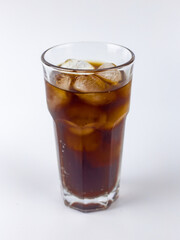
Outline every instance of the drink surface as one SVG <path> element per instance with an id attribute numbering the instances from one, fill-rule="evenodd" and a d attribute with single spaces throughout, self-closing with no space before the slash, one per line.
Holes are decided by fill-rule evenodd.
<path id="1" fill-rule="evenodd" d="M 46 87 L 48 108 L 54 120 L 57 137 L 57 146 L 59 157 L 59 165 L 63 187 L 70 193 L 80 198 L 94 198 L 111 192 L 116 185 L 118 180 L 123 144 L 124 129 L 126 116 L 129 110 L 129 106 L 131 85 L 131 81 L 127 81 L 125 74 L 121 71 L 115 72 L 109 70 L 108 74 L 101 72 L 90 74 L 72 74 L 62 73 L 54 71 L 51 75 L 50 81 L 45 80 Z M 103 63 L 90 62 L 94 69 L 99 68 Z"/>

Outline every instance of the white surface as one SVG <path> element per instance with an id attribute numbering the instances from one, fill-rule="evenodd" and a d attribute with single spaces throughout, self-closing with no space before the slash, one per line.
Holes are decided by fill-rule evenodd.
<path id="1" fill-rule="evenodd" d="M 73 239 L 84 240 L 97 239 L 150 240 L 154 239 L 163 240 L 180 240 L 180 133 L 179 129 L 180 115 L 179 111 L 180 95 L 180 27 L 180 0 L 164 1 L 156 0 L 146 1 L 140 0 L 114 1 L 104 0 L 78 1 L 68 0 L 36 1 L 8 0 L 0 2 L 0 30 L 1 34 L 0 43 L 1 53 L 0 62 L 1 85 L 0 104 L 1 108 L 0 143 L 0 240 L 7 240 L 44 240 L 55 239 L 69 240 Z M 43 74 L 40 59 L 41 53 L 47 48 L 59 43 L 70 42 L 79 40 L 93 40 L 114 42 L 127 46 L 135 52 L 136 58 L 131 103 L 131 110 L 127 120 L 122 170 L 120 198 L 109 210 L 90 214 L 84 214 L 65 207 L 60 196 L 59 181 L 56 158 L 52 121 L 46 107 Z"/>

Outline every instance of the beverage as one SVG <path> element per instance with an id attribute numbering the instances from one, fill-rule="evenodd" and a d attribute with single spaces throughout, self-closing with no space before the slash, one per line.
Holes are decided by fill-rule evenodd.
<path id="1" fill-rule="evenodd" d="M 121 160 L 123 145 L 123 140 L 126 116 L 129 110 L 131 83 L 131 76 L 129 70 L 117 69 L 115 65 L 111 63 L 81 61 L 73 59 L 70 59 L 59 65 L 49 73 L 49 77 L 45 77 L 45 82 L 48 108 L 54 121 L 57 147 L 59 168 L 65 204 L 74 208 L 85 212 L 98 210 L 107 208 L 118 196 L 119 182 L 119 175 L 121 164 Z M 88 71 L 83 72 L 84 69 L 88 69 Z M 82 69 L 82 72 L 78 72 Z"/>

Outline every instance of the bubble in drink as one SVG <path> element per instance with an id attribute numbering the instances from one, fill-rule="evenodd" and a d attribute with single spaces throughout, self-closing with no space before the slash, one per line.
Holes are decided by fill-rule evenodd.
<path id="1" fill-rule="evenodd" d="M 110 70 L 105 70 L 101 72 L 97 72 L 96 75 L 100 77 L 105 81 L 113 85 L 115 85 L 119 82 L 122 81 L 122 76 L 121 72 L 117 69 L 108 69 Z M 116 67 L 116 65 L 112 63 L 105 63 L 101 65 L 98 69 L 104 69 L 109 68 Z"/>
<path id="2" fill-rule="evenodd" d="M 86 61 L 74 59 L 70 59 L 66 60 L 64 63 L 63 62 L 60 66 L 64 68 L 77 69 L 94 69 L 94 68 L 91 64 Z"/>

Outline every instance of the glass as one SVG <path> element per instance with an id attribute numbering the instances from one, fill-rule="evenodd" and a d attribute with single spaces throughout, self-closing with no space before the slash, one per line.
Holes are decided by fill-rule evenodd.
<path id="1" fill-rule="evenodd" d="M 42 62 L 43 66 L 48 108 L 54 122 L 58 159 L 58 163 L 64 201 L 66 205 L 78 210 L 85 212 L 100 210 L 108 208 L 118 197 L 120 177 L 121 160 L 122 156 L 124 132 L 126 117 L 129 110 L 131 86 L 133 70 L 134 56 L 133 52 L 127 48 L 116 44 L 95 42 L 79 42 L 63 44 L 53 47 L 45 51 L 42 55 Z M 59 86 L 56 84 L 59 78 L 65 78 L 67 84 L 69 77 L 73 83 L 77 80 L 77 75 L 81 79 L 91 79 L 93 75 L 95 80 L 104 75 L 102 74 L 116 73 L 121 74 L 121 81 L 116 85 L 112 85 L 111 89 L 96 91 L 93 90 L 85 92 L 79 92 L 72 89 L 64 89 L 63 85 Z M 60 65 L 68 59 L 75 59 L 86 60 L 95 65 L 106 62 L 116 64 L 108 68 L 82 69 L 76 69 L 61 67 Z M 107 85 L 109 83 L 102 83 Z"/>

